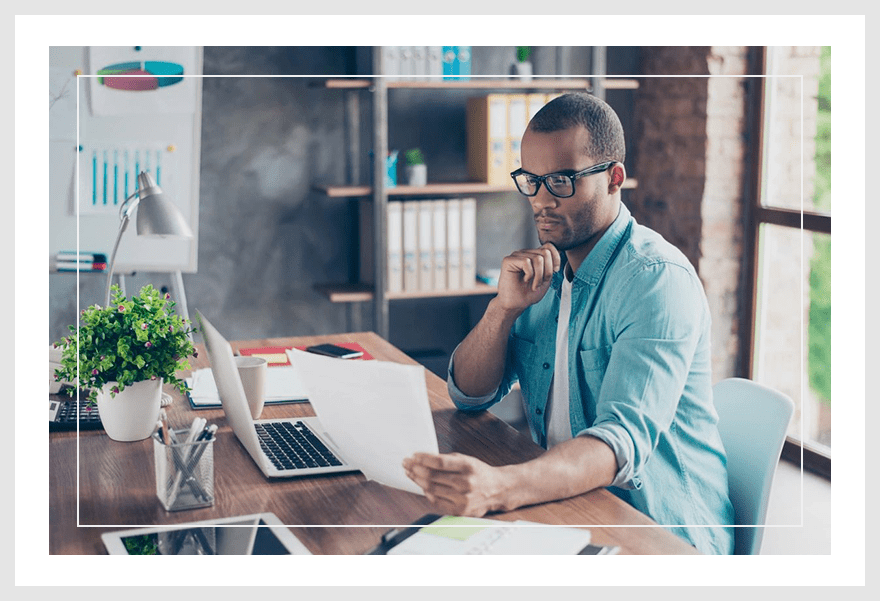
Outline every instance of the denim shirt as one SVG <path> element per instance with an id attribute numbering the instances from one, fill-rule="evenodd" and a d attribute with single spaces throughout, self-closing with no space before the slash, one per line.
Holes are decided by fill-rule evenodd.
<path id="1" fill-rule="evenodd" d="M 570 421 L 572 436 L 589 435 L 606 442 L 616 454 L 618 469 L 610 491 L 706 553 L 732 554 L 734 512 L 729 500 L 725 453 L 718 430 L 711 385 L 710 317 L 705 293 L 696 272 L 684 255 L 655 232 L 638 224 L 621 202 L 618 216 L 574 274 L 569 332 Z M 468 397 L 454 384 L 454 353 L 449 365 L 448 390 L 458 409 L 481 412 L 502 399 L 516 381 L 520 382 L 525 412 L 534 441 L 546 448 L 546 409 L 555 360 L 555 343 L 563 269 L 557 271 L 544 298 L 521 314 L 510 332 L 504 378 L 495 393 L 480 397 Z"/>

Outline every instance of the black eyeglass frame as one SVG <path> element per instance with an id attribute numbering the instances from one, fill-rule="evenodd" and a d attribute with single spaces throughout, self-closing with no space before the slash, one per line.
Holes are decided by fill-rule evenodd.
<path id="1" fill-rule="evenodd" d="M 542 184 L 544 184 L 549 193 L 558 198 L 568 198 L 572 196 L 576 193 L 576 185 L 575 180 L 590 175 L 606 171 L 618 162 L 616 161 L 610 161 L 597 164 L 575 173 L 571 174 L 563 172 L 555 172 L 539 176 L 526 171 L 521 168 L 514 171 L 510 174 L 519 192 L 525 196 L 530 197 L 536 196 Z M 568 177 L 571 182 L 571 194 L 563 196 L 554 192 L 545 182 L 546 179 L 555 176 L 563 176 Z M 532 195 L 523 191 L 516 180 L 517 175 L 528 175 L 533 177 L 538 182 Z"/>

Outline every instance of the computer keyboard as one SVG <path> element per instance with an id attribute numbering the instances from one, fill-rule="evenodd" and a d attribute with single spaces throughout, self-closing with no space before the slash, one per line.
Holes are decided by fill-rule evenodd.
<path id="1" fill-rule="evenodd" d="M 59 400 L 50 398 L 49 431 L 69 431 L 77 429 L 77 400 Z M 94 430 L 103 428 L 97 405 L 90 403 L 86 400 L 79 400 L 79 430 Z"/>
<path id="2" fill-rule="evenodd" d="M 292 422 L 271 422 L 254 424 L 257 433 L 263 450 L 278 470 L 302 469 L 342 465 L 341 461 L 325 446 L 302 421 Z"/>

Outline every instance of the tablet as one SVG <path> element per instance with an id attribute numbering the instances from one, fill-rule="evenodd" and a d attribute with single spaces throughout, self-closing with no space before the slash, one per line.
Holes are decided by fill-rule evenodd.
<path id="1" fill-rule="evenodd" d="M 114 555 L 311 555 L 309 551 L 275 515 L 269 512 L 256 514 L 166 526 L 158 526 L 103 533 L 102 540 L 109 554 Z"/>

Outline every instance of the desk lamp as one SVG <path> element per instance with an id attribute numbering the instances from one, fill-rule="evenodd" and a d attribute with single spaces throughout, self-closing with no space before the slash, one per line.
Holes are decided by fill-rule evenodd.
<path id="1" fill-rule="evenodd" d="M 104 306 L 109 306 L 115 259 L 120 241 L 133 212 L 138 209 L 136 220 L 137 234 L 141 236 L 192 238 L 193 232 L 178 209 L 165 197 L 160 187 L 155 184 L 150 174 L 142 171 L 138 176 L 138 189 L 124 201 L 120 209 L 120 226 L 110 259 Z"/>

